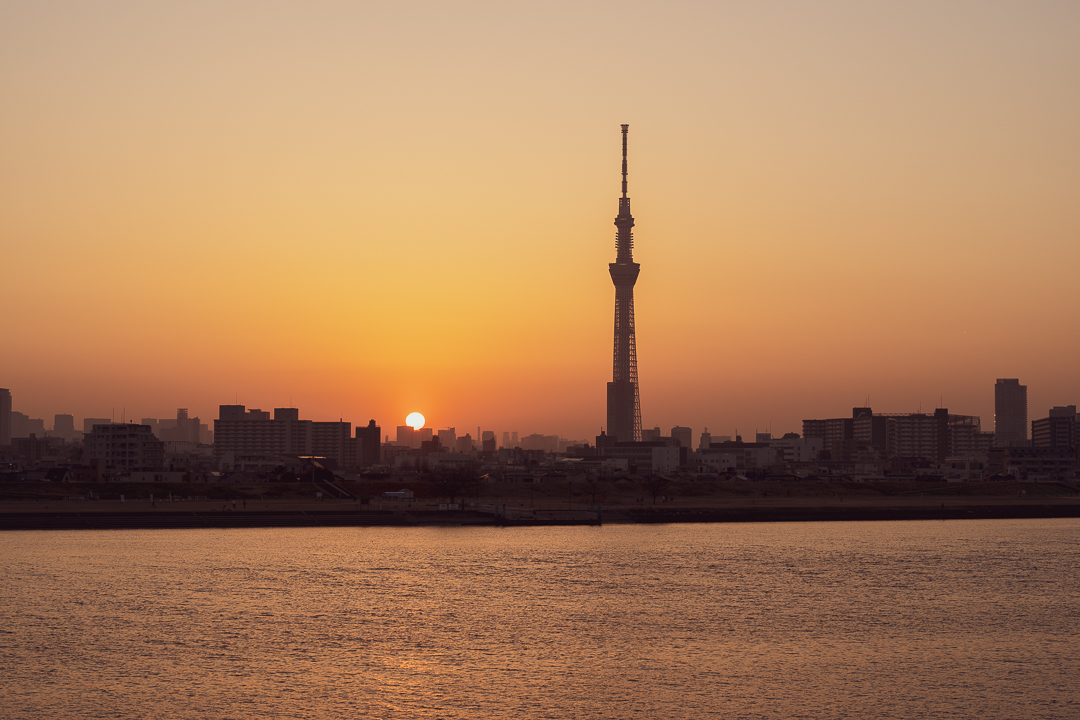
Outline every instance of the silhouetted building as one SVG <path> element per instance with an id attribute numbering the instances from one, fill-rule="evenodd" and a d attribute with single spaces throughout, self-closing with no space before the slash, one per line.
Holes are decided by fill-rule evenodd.
<path id="1" fill-rule="evenodd" d="M 713 442 L 727 442 L 732 440 L 731 436 L 727 435 L 712 435 L 706 427 L 700 435 L 698 447 L 698 451 L 708 449 Z"/>
<path id="2" fill-rule="evenodd" d="M 609 271 L 615 290 L 613 381 L 607 385 L 607 435 L 623 441 L 641 441 L 641 418 L 636 356 L 633 291 L 641 267 L 632 258 L 634 220 L 631 214 L 630 200 L 627 194 L 627 143 L 628 125 L 622 124 L 622 196 L 619 201 L 619 212 L 615 220 L 617 231 L 616 245 L 617 253 L 616 262 L 609 264 Z"/>
<path id="3" fill-rule="evenodd" d="M 883 456 L 887 454 L 888 438 L 887 416 L 881 415 L 875 415 L 871 408 L 859 407 L 852 410 L 851 426 L 849 439 L 853 440 L 855 444 L 874 449 Z"/>
<path id="4" fill-rule="evenodd" d="M 299 419 L 298 408 L 275 408 L 272 421 L 269 412 L 256 409 L 246 410 L 243 405 L 221 405 L 219 409 L 219 417 L 214 423 L 214 456 L 219 460 L 227 452 L 236 455 L 315 455 L 330 458 L 340 467 L 350 467 L 356 463 L 356 446 L 351 437 L 351 422 L 317 422 Z"/>
<path id="5" fill-rule="evenodd" d="M 177 408 L 173 437 L 162 437 L 161 440 L 170 440 L 181 442 L 197 441 L 198 437 L 198 422 L 196 419 L 192 429 L 192 421 L 189 417 L 187 408 Z"/>
<path id="6" fill-rule="evenodd" d="M 94 425 L 101 424 L 110 424 L 112 423 L 111 419 L 101 418 L 85 418 L 83 422 L 83 431 L 84 435 L 88 435 L 92 433 Z M 143 419 L 142 424 L 151 424 L 153 430 L 153 424 L 145 422 L 148 419 Z"/>
<path id="7" fill-rule="evenodd" d="M 782 454 L 777 448 L 763 442 L 748 443 L 738 439 L 734 441 L 712 442 L 707 449 L 699 450 L 696 457 L 698 472 L 722 472 L 750 470 L 775 465 Z"/>
<path id="8" fill-rule="evenodd" d="M 809 419 L 803 421 L 803 438 L 818 438 L 822 440 L 824 451 L 829 453 L 830 458 L 835 461 L 845 460 L 850 456 L 854 442 L 854 418 L 832 418 L 828 419 Z"/>
<path id="9" fill-rule="evenodd" d="M 416 430 L 410 426 L 396 426 L 396 440 L 395 444 L 407 447 L 411 449 L 420 449 L 422 443 L 433 438 L 433 429 L 425 427 Z"/>
<path id="10" fill-rule="evenodd" d="M 692 429 L 688 427 L 675 426 L 671 430 L 671 436 L 673 440 L 677 442 L 683 447 L 688 449 L 692 449 Z"/>
<path id="11" fill-rule="evenodd" d="M 824 447 L 824 441 L 820 438 L 801 438 L 798 433 L 787 433 L 782 438 L 770 440 L 768 444 L 777 450 L 777 462 L 792 464 L 815 462 L 819 460 L 820 454 Z"/>
<path id="12" fill-rule="evenodd" d="M 80 437 L 79 433 L 76 431 L 73 416 L 69 414 L 56 414 L 54 417 L 54 422 L 52 434 L 53 436 L 62 438 L 67 441 L 74 441 Z"/>
<path id="13" fill-rule="evenodd" d="M 155 433 L 160 439 L 167 442 L 198 443 L 207 438 L 202 437 L 201 428 L 205 428 L 198 417 L 190 419 L 187 408 L 178 408 L 175 420 L 169 419 L 155 420 L 151 418 L 144 419 L 144 423 L 156 428 Z"/>
<path id="14" fill-rule="evenodd" d="M 986 459 L 993 445 L 994 433 L 982 431 L 980 418 L 973 416 L 950 416 L 950 443 L 949 456 L 956 459 L 965 458 L 971 459 L 978 458 Z M 956 422 L 952 418 L 957 418 Z"/>
<path id="15" fill-rule="evenodd" d="M 12 431 L 11 423 L 12 399 L 10 391 L 7 389 L 0 388 L 0 446 L 7 446 L 11 445 Z"/>
<path id="16" fill-rule="evenodd" d="M 942 461 L 949 453 L 948 410 L 938 408 L 933 415 L 921 413 L 884 416 L 886 431 L 886 456 L 893 457 Z"/>
<path id="17" fill-rule="evenodd" d="M 150 427 L 146 425 L 126 424 L 93 425 L 91 435 L 84 439 L 84 450 L 88 461 L 103 460 L 106 466 L 120 470 L 133 470 L 138 469 L 151 470 L 165 467 L 165 444 L 154 436 Z"/>
<path id="18" fill-rule="evenodd" d="M 457 446 L 456 428 L 446 428 L 438 431 L 437 436 L 440 443 L 440 446 L 449 451 L 454 451 Z"/>
<path id="19" fill-rule="evenodd" d="M 520 446 L 523 450 L 530 451 L 541 451 L 547 453 L 555 453 L 559 451 L 560 436 L 556 435 L 545 435 L 534 433 L 520 439 Z"/>
<path id="20" fill-rule="evenodd" d="M 381 429 L 372 418 L 366 427 L 357 426 L 355 431 L 357 448 L 357 464 L 361 469 L 381 464 L 380 448 Z"/>
<path id="21" fill-rule="evenodd" d="M 403 426 L 396 426 L 395 444 L 414 449 L 419 449 L 421 441 L 416 431 L 408 424 Z"/>
<path id="22" fill-rule="evenodd" d="M 11 429 L 11 439 L 28 437 L 32 434 L 38 437 L 44 437 L 45 433 L 45 427 L 44 420 L 39 418 L 31 418 L 26 414 L 16 411 L 11 411 L 10 415 Z"/>
<path id="23" fill-rule="evenodd" d="M 1055 406 L 1049 410 L 1048 415 L 1050 417 L 1061 417 L 1079 419 L 1077 411 L 1077 406 L 1073 405 L 1067 406 Z"/>
<path id="24" fill-rule="evenodd" d="M 309 436 L 300 428 L 298 419 L 287 419 L 287 408 L 285 417 L 280 416 L 271 422 L 268 412 L 257 409 L 246 410 L 244 405 L 221 405 L 219 409 L 219 418 L 214 421 L 215 444 L 215 457 L 219 458 L 226 452 L 248 455 L 309 454 Z"/>
<path id="25" fill-rule="evenodd" d="M 919 413 L 902 413 L 886 414 L 874 413 L 870 407 L 853 408 L 851 418 L 837 418 L 803 421 L 803 437 L 822 439 L 824 449 L 832 461 L 848 461 L 856 454 L 870 451 L 883 458 L 919 459 L 937 462 L 944 461 L 947 457 L 970 454 L 979 448 L 980 420 L 975 416 L 950 414 L 946 408 L 937 409 L 933 414 Z"/>
<path id="26" fill-rule="evenodd" d="M 62 438 L 56 437 L 39 437 L 36 433 L 32 433 L 27 437 L 23 438 L 19 437 L 12 439 L 11 448 L 13 456 L 27 469 L 44 465 L 54 464 L 61 459 L 64 442 Z"/>
<path id="27" fill-rule="evenodd" d="M 666 472 L 678 469 L 685 460 L 688 450 L 673 443 L 658 441 L 635 441 L 623 442 L 603 432 L 596 438 L 596 456 L 609 460 L 622 460 L 628 472 L 641 475 Z"/>
<path id="28" fill-rule="evenodd" d="M 495 433 L 494 431 L 483 431 L 481 437 L 481 443 L 482 451 L 486 453 L 492 453 L 496 452 L 497 448 Z"/>
<path id="29" fill-rule="evenodd" d="M 340 420 L 336 422 L 311 422 L 311 437 L 310 454 L 332 460 L 337 467 L 356 467 L 356 444 L 352 437 L 352 427 L 350 422 Z"/>
<path id="30" fill-rule="evenodd" d="M 1028 438 L 1028 423 L 1027 386 L 1019 384 L 1019 379 L 997 379 L 995 386 L 995 443 L 1000 446 L 1024 444 Z"/>
<path id="31" fill-rule="evenodd" d="M 995 448 L 994 452 L 1002 456 L 1000 461 L 992 458 L 991 465 L 1002 466 L 1004 471 L 1020 479 L 1029 480 L 1047 479 L 1052 480 L 1070 479 L 1076 477 L 1078 466 L 1077 452 L 1072 448 L 1044 447 L 1028 447 L 1015 445 Z"/>
<path id="32" fill-rule="evenodd" d="M 1075 405 L 1068 408 L 1055 408 L 1048 417 L 1032 421 L 1031 443 L 1033 447 L 1064 449 L 1073 450 L 1077 448 L 1077 421 Z"/>

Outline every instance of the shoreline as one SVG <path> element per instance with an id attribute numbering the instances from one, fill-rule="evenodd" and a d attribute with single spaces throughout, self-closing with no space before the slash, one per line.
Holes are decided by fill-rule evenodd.
<path id="1" fill-rule="evenodd" d="M 281 502 L 253 502 L 251 508 L 230 509 L 218 503 L 163 502 L 152 510 L 147 503 L 98 503 L 72 502 L 26 503 L 32 507 L 12 507 L 15 503 L 0 504 L 0 531 L 30 530 L 173 529 L 217 528 L 324 527 L 510 526 L 515 527 L 567 525 L 853 521 L 1080 518 L 1080 498 L 1005 498 L 956 496 L 905 498 L 796 498 L 744 499 L 696 504 L 671 504 L 603 507 L 600 515 L 588 508 L 531 508 L 490 505 L 457 511 L 415 507 L 367 508 L 344 503 Z"/>

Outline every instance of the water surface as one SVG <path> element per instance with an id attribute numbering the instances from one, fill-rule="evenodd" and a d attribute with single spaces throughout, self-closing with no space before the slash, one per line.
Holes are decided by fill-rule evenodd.
<path id="1" fill-rule="evenodd" d="M 295 529 L 0 532 L 0 717 L 457 718 L 694 718 L 711 715 L 732 718 L 1080 718 L 1080 588 L 1080 520 L 1048 520 L 494 528 L 301 528 Z"/>

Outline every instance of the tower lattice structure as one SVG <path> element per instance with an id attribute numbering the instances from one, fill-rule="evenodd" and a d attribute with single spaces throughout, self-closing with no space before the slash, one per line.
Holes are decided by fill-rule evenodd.
<path id="1" fill-rule="evenodd" d="M 609 270 L 615 289 L 613 380 L 607 385 L 607 435 L 619 441 L 641 441 L 641 420 L 637 368 L 633 290 L 641 268 L 632 258 L 634 220 L 631 214 L 629 198 L 627 194 L 627 148 L 628 124 L 622 124 L 622 195 L 619 201 L 619 211 L 614 223 L 617 227 L 616 244 L 617 255 L 615 263 L 609 263 Z"/>

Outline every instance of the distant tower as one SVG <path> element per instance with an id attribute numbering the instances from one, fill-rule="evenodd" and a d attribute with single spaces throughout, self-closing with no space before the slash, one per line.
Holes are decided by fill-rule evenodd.
<path id="1" fill-rule="evenodd" d="M 619 212 L 614 222 L 617 228 L 617 260 L 608 266 L 615 289 L 613 380 L 607 387 L 607 435 L 621 441 L 641 441 L 641 420 L 637 370 L 633 294 L 640 267 L 632 258 L 634 220 L 631 214 L 629 198 L 627 194 L 627 146 L 628 124 L 622 124 L 622 196 L 619 200 Z"/>
<path id="2" fill-rule="evenodd" d="M 1001 379 L 996 380 L 995 389 L 995 444 L 999 446 L 1022 445 L 1028 438 L 1028 426 L 1027 387 L 1020 384 L 1018 379 Z"/>

